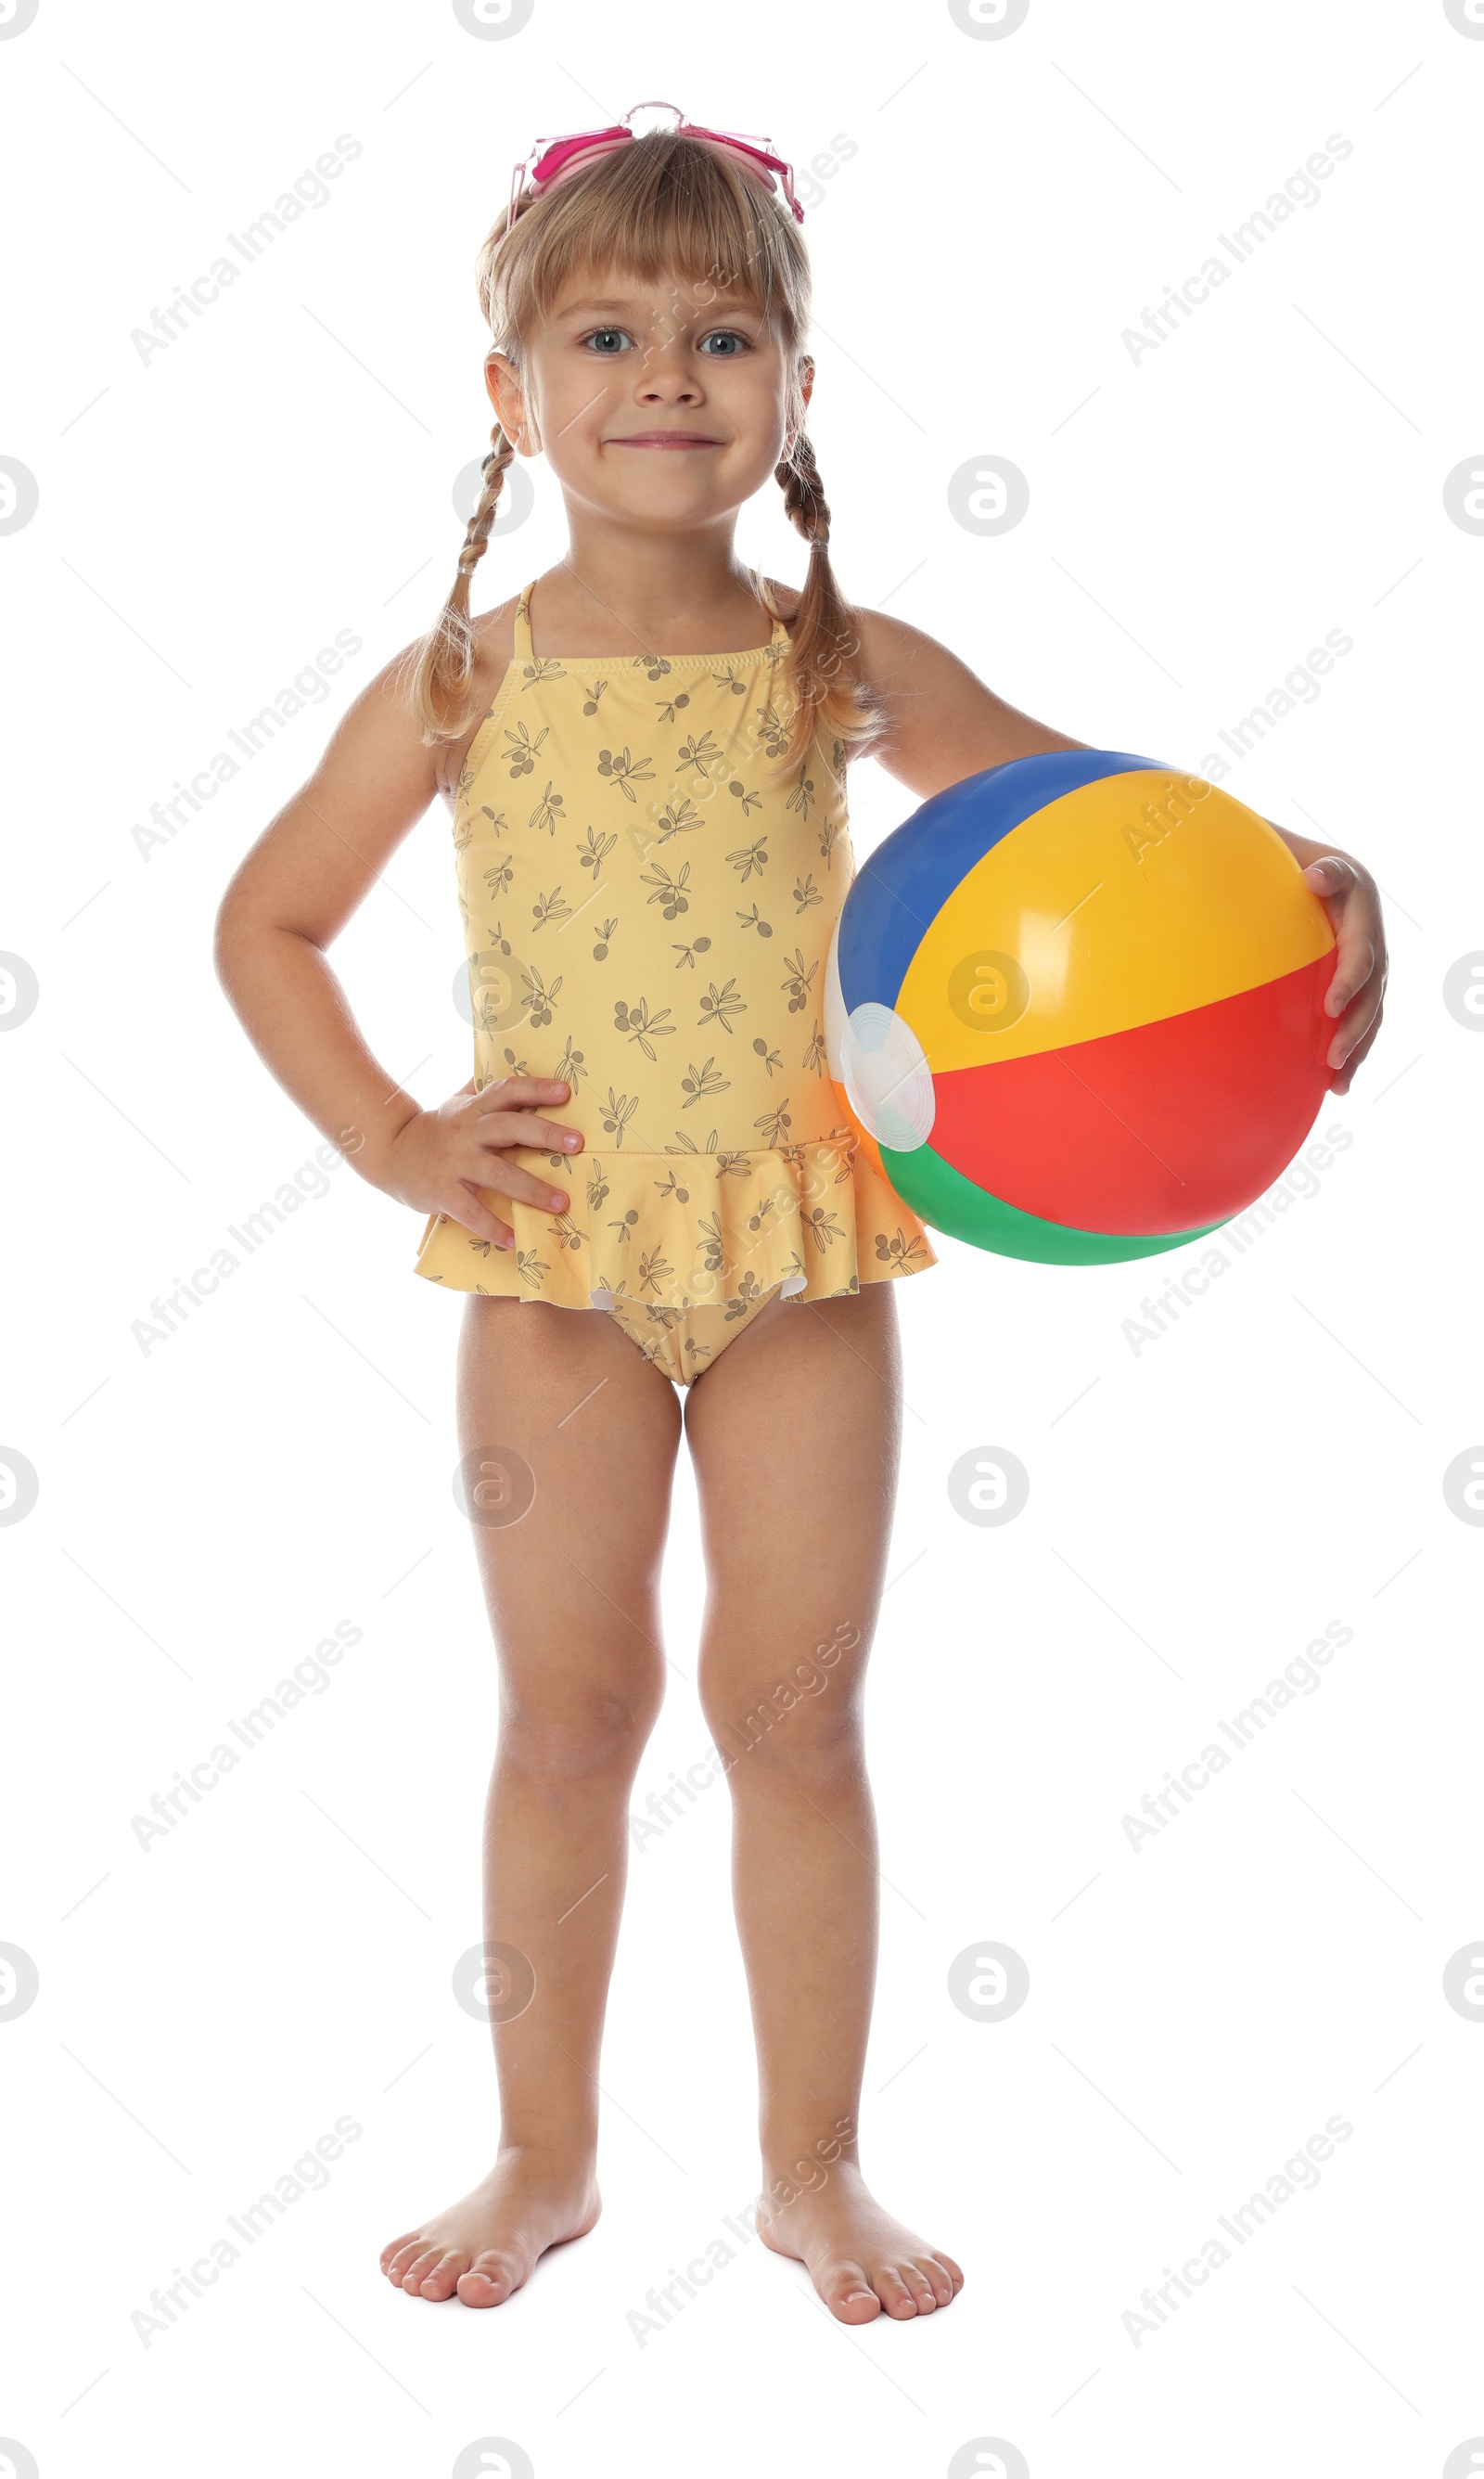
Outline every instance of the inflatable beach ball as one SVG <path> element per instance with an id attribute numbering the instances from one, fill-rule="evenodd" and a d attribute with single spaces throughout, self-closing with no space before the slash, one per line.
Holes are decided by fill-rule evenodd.
<path id="1" fill-rule="evenodd" d="M 1281 1174 L 1307 1136 L 1332 1080 L 1324 1056 L 1335 1026 L 1321 1006 L 1334 970 L 1334 933 L 1290 851 L 1265 820 L 1204 780 L 1123 753 L 1086 750 L 1037 754 L 991 768 L 929 799 L 859 869 L 837 924 L 827 970 L 824 1033 L 831 1073 L 849 1119 L 901 1199 L 937 1230 L 999 1254 L 1058 1264 L 1106 1264 L 1173 1248 L 1239 1214 Z"/>

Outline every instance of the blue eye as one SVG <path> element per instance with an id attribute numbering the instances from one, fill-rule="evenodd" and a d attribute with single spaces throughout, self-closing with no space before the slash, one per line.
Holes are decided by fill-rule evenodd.
<path id="1" fill-rule="evenodd" d="M 583 341 L 590 345 L 596 345 L 600 350 L 605 348 L 600 340 L 617 338 L 631 343 L 627 331 L 616 326 L 608 326 L 591 332 Z"/>
<path id="2" fill-rule="evenodd" d="M 698 349 L 704 352 L 708 345 L 714 342 L 733 345 L 744 350 L 748 348 L 748 340 L 738 331 L 721 329 L 703 339 Z M 734 358 L 739 356 L 731 351 L 707 357 L 724 358 Z"/>

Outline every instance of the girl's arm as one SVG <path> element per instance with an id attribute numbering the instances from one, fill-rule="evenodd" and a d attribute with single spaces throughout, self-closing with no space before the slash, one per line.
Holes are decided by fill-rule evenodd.
<path id="1" fill-rule="evenodd" d="M 1086 744 L 1052 729 L 1000 700 L 951 650 L 919 629 L 877 612 L 856 611 L 863 669 L 887 719 L 886 734 L 869 752 L 887 771 L 923 799 L 977 772 L 1036 753 L 1087 748 Z M 1363 865 L 1348 856 L 1273 826 L 1302 867 L 1306 882 L 1324 905 L 1338 940 L 1336 969 L 1325 999 L 1326 1012 L 1339 1019 L 1327 1055 L 1335 1093 L 1346 1092 L 1379 1028 L 1387 967 L 1384 929 L 1376 884 Z"/>
<path id="2" fill-rule="evenodd" d="M 339 724 L 313 776 L 264 831 L 230 881 L 216 917 L 215 964 L 225 991 L 254 1045 L 280 1085 L 373 1187 L 425 1213 L 444 1212 L 482 1238 L 506 1246 L 514 1233 L 480 1203 L 470 1183 L 546 1208 L 558 1192 L 502 1157 L 513 1143 L 567 1151 L 576 1139 L 557 1122 L 532 1116 L 530 1105 L 566 1100 L 567 1086 L 550 1080 L 506 1079 L 476 1096 L 470 1084 L 436 1110 L 425 1111 L 375 1059 L 360 1033 L 326 954 L 395 851 L 437 797 L 437 749 L 425 747 L 394 677 L 393 661 L 362 692 Z"/>

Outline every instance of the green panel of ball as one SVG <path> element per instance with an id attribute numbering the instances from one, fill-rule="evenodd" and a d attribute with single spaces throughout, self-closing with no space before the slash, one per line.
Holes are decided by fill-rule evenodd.
<path id="1" fill-rule="evenodd" d="M 1056 1224 L 1026 1213 L 986 1191 L 948 1163 L 929 1145 L 899 1153 L 881 1144 L 880 1156 L 889 1180 L 906 1204 L 930 1226 L 968 1243 L 1008 1257 L 1057 1265 L 1100 1265 L 1135 1260 L 1178 1248 L 1220 1227 L 1220 1222 L 1184 1232 L 1159 1235 L 1102 1234 Z"/>

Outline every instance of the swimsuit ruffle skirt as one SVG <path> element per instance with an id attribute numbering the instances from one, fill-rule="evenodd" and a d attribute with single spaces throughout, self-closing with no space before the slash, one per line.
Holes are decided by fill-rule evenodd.
<path id="1" fill-rule="evenodd" d="M 483 1188 L 481 1199 L 516 1232 L 514 1250 L 500 1250 L 444 1214 L 428 1217 L 415 1270 L 452 1289 L 607 1311 L 666 1373 L 684 1386 L 699 1375 L 771 1296 L 818 1301 L 936 1264 L 926 1232 L 859 1145 L 829 1077 L 822 989 L 831 935 L 853 875 L 840 740 L 816 741 L 801 780 L 786 751 L 792 714 L 788 632 L 760 578 L 774 625 L 768 645 L 735 654 L 535 657 L 526 586 L 516 613 L 514 658 L 469 749 L 457 784 L 452 832 L 469 970 L 476 1090 L 506 1075 L 564 1079 L 573 1092 L 543 1114 L 583 1132 L 576 1156 L 513 1147 L 510 1159 L 571 1196 L 561 1215 Z"/>

